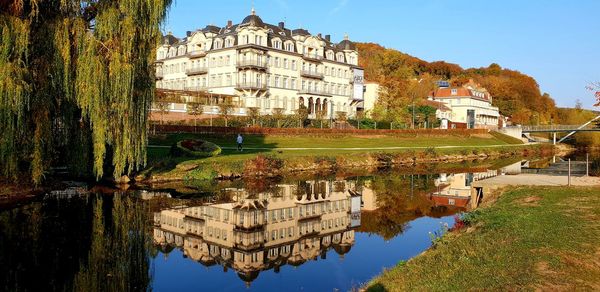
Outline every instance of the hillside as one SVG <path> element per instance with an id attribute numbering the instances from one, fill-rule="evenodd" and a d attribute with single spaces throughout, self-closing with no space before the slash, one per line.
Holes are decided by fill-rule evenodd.
<path id="1" fill-rule="evenodd" d="M 461 85 L 472 79 L 488 89 L 494 98 L 494 104 L 500 108 L 501 113 L 512 118 L 515 123 L 524 124 L 545 124 L 556 118 L 557 111 L 555 103 L 549 94 L 541 92 L 538 84 L 534 78 L 514 70 L 503 68 L 497 64 L 492 64 L 485 68 L 476 68 L 464 69 L 456 64 L 447 63 L 442 61 L 428 62 L 393 49 L 386 48 L 380 45 L 372 43 L 356 43 L 361 57 L 360 65 L 365 68 L 365 78 L 369 81 L 378 82 L 388 90 L 380 96 L 381 101 L 376 112 L 397 112 L 401 121 L 404 110 L 394 108 L 408 106 L 414 98 L 421 99 L 426 98 L 426 92 L 432 89 L 435 81 L 442 79 L 451 81 L 452 85 Z M 415 80 L 422 80 L 419 84 L 413 84 Z M 387 116 L 388 119 L 394 120 L 396 118 Z"/>

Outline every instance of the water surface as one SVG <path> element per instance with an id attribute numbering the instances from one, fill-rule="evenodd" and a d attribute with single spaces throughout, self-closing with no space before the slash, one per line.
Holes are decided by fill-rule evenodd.
<path id="1" fill-rule="evenodd" d="M 431 246 L 431 234 L 453 225 L 455 215 L 466 210 L 472 202 L 470 184 L 474 181 L 512 171 L 520 167 L 520 162 L 513 166 L 490 170 L 478 168 L 457 173 L 401 174 L 393 171 L 365 176 L 317 176 L 300 179 L 286 178 L 273 181 L 245 181 L 214 183 L 189 183 L 186 194 L 176 190 L 115 192 L 108 194 L 87 194 L 74 191 L 58 191 L 29 203 L 0 211 L 0 290 L 9 291 L 103 290 L 210 291 L 347 291 L 360 286 L 384 270 L 415 256 Z"/>

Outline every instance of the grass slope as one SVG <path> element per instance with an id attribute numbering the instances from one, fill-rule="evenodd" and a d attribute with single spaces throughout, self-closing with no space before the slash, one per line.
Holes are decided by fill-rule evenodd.
<path id="1" fill-rule="evenodd" d="M 520 188 L 503 194 L 493 206 L 475 211 L 474 226 L 464 231 L 449 234 L 433 249 L 384 273 L 369 284 L 368 291 L 411 291 L 500 290 L 600 290 L 600 196 L 600 188 Z"/>
<path id="2" fill-rule="evenodd" d="M 260 154 L 266 154 L 278 159 L 284 160 L 287 168 L 301 168 L 305 166 L 309 167 L 315 160 L 342 161 L 345 165 L 360 164 L 373 155 L 388 153 L 395 155 L 417 156 L 460 155 L 468 155 L 491 152 L 501 153 L 518 152 L 517 145 L 510 143 L 503 134 L 493 135 L 477 135 L 469 137 L 464 137 L 451 135 L 435 136 L 413 136 L 403 137 L 379 135 L 375 136 L 344 136 L 326 137 L 267 135 L 246 135 L 244 143 L 245 151 L 239 152 L 233 149 L 226 149 L 236 147 L 235 136 L 209 135 L 202 135 L 186 133 L 157 136 L 150 139 L 149 144 L 156 146 L 170 146 L 183 139 L 202 139 L 216 144 L 224 148 L 220 156 L 202 159 L 176 158 L 169 157 L 169 148 L 150 147 L 148 153 L 149 168 L 142 172 L 142 176 L 160 179 L 195 178 L 194 173 L 190 173 L 191 169 L 213 170 L 220 174 L 239 174 L 246 162 L 255 158 Z M 413 149 L 367 149 L 373 147 L 422 147 Z M 368 148 L 363 150 L 343 150 L 343 148 Z M 456 146 L 461 148 L 445 148 L 433 149 L 434 147 Z M 281 148 L 307 148 L 299 150 L 289 150 Z M 331 149 L 311 149 L 313 148 L 333 148 Z M 202 178 L 206 173 L 202 172 Z"/>

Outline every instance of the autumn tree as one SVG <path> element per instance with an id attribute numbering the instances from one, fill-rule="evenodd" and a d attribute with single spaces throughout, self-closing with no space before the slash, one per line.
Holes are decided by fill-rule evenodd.
<path id="1" fill-rule="evenodd" d="M 260 116 L 260 109 L 257 107 L 249 107 L 248 110 L 248 115 L 252 120 L 253 125 L 257 124 L 256 123 L 256 121 Z"/>
<path id="2" fill-rule="evenodd" d="M 196 127 L 197 121 L 197 116 L 203 114 L 203 109 L 204 109 L 203 105 L 197 102 L 191 102 L 187 104 L 187 113 L 193 117 L 193 123 L 194 127 Z"/>
<path id="3" fill-rule="evenodd" d="M 234 105 L 228 102 L 218 104 L 220 113 L 223 117 L 225 121 L 225 127 L 228 127 L 228 121 L 230 117 L 233 113 L 234 109 Z"/>
<path id="4" fill-rule="evenodd" d="M 97 0 L 72 0 L 52 1 L 30 0 L 0 0 L 0 120 L 0 174 L 13 178 L 24 172 L 36 183 L 40 183 L 50 166 L 67 164 L 65 157 L 70 157 L 73 165 L 86 166 L 98 179 L 104 175 L 105 165 L 117 177 L 142 167 L 146 161 L 148 114 L 155 93 L 153 60 L 161 35 L 159 28 L 172 0 L 127 0 L 119 1 Z"/>

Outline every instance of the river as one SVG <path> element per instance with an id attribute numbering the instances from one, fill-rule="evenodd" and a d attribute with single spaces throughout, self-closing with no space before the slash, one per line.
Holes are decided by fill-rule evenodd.
<path id="1" fill-rule="evenodd" d="M 205 291 L 346 291 L 359 287 L 384 270 L 413 257 L 430 247 L 431 236 L 453 226 L 456 215 L 464 211 L 472 204 L 470 183 L 477 180 L 518 171 L 522 165 L 497 162 L 494 167 L 471 167 L 460 170 L 430 173 L 389 170 L 367 175 L 320 175 L 272 180 L 188 183 L 183 186 L 149 190 L 139 189 L 101 194 L 87 192 L 87 188 L 77 187 L 53 192 L 29 202 L 0 209 L 0 291 L 106 290 Z"/>

